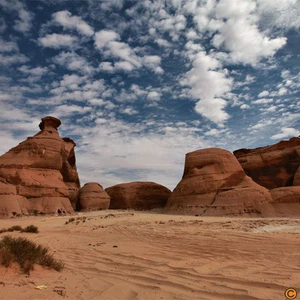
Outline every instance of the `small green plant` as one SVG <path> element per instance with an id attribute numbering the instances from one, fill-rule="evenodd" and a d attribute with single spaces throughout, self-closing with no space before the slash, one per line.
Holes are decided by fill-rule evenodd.
<path id="1" fill-rule="evenodd" d="M 25 238 L 15 238 L 8 236 L 4 236 L 0 242 L 0 262 L 2 266 L 9 267 L 13 262 L 17 263 L 20 267 L 21 271 L 27 274 L 30 274 L 30 271 L 33 270 L 35 264 L 39 264 L 39 265 L 53 269 L 57 271 L 61 271 L 65 265 L 60 261 L 54 259 L 53 255 L 48 253 L 48 248 L 38 245 L 31 241 Z"/>
<path id="2" fill-rule="evenodd" d="M 19 225 L 15 225 L 7 229 L 2 229 L 0 230 L 0 234 L 6 232 L 20 231 L 21 232 L 38 233 L 39 231 L 38 232 L 38 227 L 34 226 L 35 225 L 30 225 L 24 228 L 24 229 L 20 226 Z"/>

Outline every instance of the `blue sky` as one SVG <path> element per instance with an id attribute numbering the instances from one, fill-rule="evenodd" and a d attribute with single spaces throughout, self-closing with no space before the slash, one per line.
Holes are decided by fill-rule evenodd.
<path id="1" fill-rule="evenodd" d="M 48 114 L 62 119 L 61 135 L 73 138 L 77 144 L 76 150 L 78 171 L 82 182 L 96 181 L 106 187 L 119 183 L 138 180 L 155 181 L 173 189 L 182 177 L 185 153 L 208 147 L 221 147 L 231 151 L 241 148 L 250 148 L 271 144 L 300 134 L 300 0 L 221 0 L 217 1 L 175 0 L 162 1 L 88 0 L 67 1 L 59 0 L 0 0 L 0 155 L 37 132 L 40 119 Z"/>

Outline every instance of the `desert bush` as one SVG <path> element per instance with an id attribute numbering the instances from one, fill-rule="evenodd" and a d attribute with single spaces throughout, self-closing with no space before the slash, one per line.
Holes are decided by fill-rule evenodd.
<path id="1" fill-rule="evenodd" d="M 38 233 L 39 232 L 38 229 L 38 227 L 33 225 L 30 225 L 28 226 L 23 229 L 21 229 L 21 232 Z"/>
<path id="2" fill-rule="evenodd" d="M 8 236 L 4 236 L 0 242 L 0 262 L 2 266 L 8 267 L 14 262 L 18 264 L 23 272 L 27 274 L 34 268 L 34 264 L 38 264 L 44 267 L 48 267 L 57 271 L 61 271 L 65 265 L 60 261 L 54 259 L 53 255 L 48 253 L 48 248 L 38 245 L 31 241 L 25 238 L 15 238 Z"/>
<path id="3" fill-rule="evenodd" d="M 18 231 L 23 232 L 38 233 L 39 231 L 38 232 L 38 227 L 34 226 L 35 225 L 30 225 L 24 228 L 24 230 L 21 226 L 17 225 L 15 225 L 7 229 L 2 229 L 0 230 L 0 234 L 5 232 L 9 232 Z"/>

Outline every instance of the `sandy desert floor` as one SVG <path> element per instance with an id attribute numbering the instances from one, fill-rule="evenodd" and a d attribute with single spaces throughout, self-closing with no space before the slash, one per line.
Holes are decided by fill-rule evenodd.
<path id="1" fill-rule="evenodd" d="M 0 229 L 15 225 L 26 226 L 32 224 L 38 226 L 40 233 L 36 234 L 12 232 L 11 236 L 22 236 L 48 247 L 54 255 L 66 264 L 62 272 L 51 271 L 38 267 L 28 276 L 21 274 L 15 269 L 6 269 L 0 266 L 0 299 L 110 299 L 114 300 L 133 299 L 238 299 L 243 300 L 260 299 L 285 300 L 284 291 L 290 287 L 300 288 L 300 219 L 282 219 L 220 218 L 171 215 L 164 215 L 157 212 L 107 211 L 77 214 L 75 218 L 86 216 L 86 221 L 79 219 L 65 225 L 71 216 L 57 217 L 26 217 L 15 219 L 0 220 Z M 44 290 L 35 288 L 44 284 Z"/>

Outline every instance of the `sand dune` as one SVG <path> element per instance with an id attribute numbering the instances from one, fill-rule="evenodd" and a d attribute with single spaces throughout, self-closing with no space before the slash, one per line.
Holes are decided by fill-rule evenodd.
<path id="1" fill-rule="evenodd" d="M 18 272 L 16 268 L 10 269 L 0 268 L 0 299 L 150 299 L 238 299 L 242 300 L 261 299 L 283 300 L 285 288 L 294 287 L 299 289 L 300 275 L 300 219 L 261 219 L 221 218 L 169 215 L 165 215 L 155 212 L 102 211 L 98 212 L 77 214 L 76 218 L 86 216 L 86 221 L 64 223 L 71 217 L 26 217 L 18 219 L 0 220 L 0 228 L 18 224 L 22 226 L 33 224 L 39 227 L 40 233 L 34 234 L 12 232 L 13 236 L 25 236 L 48 247 L 60 259 L 66 264 L 62 272 L 50 271 L 37 266 L 29 277 Z M 35 289 L 41 285 L 46 285 L 44 289 Z"/>

